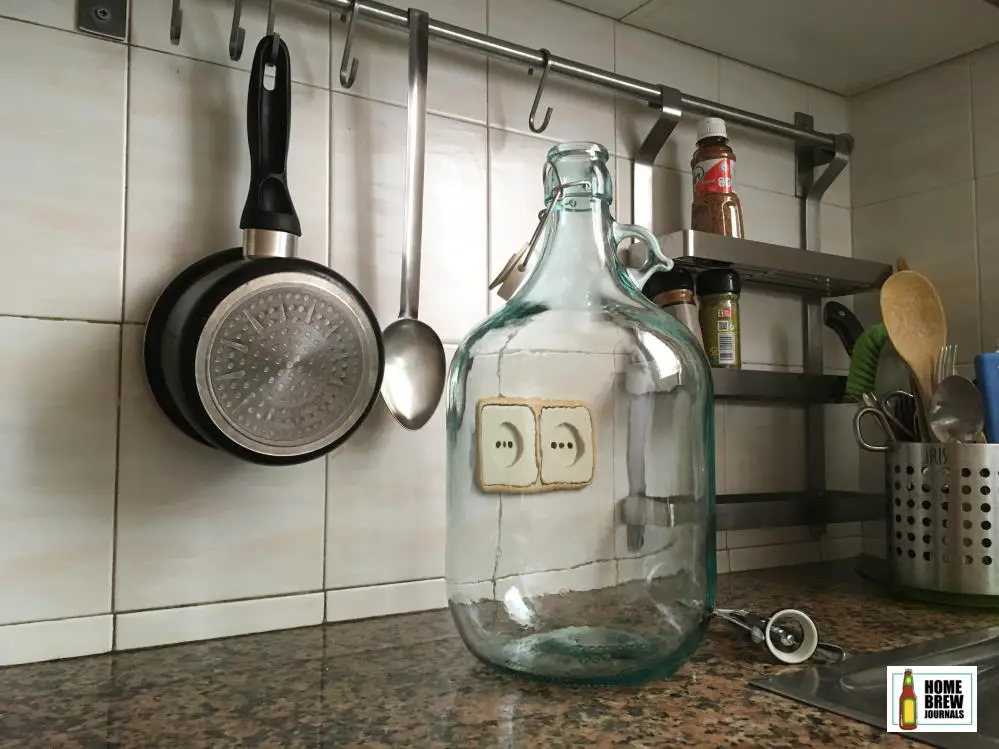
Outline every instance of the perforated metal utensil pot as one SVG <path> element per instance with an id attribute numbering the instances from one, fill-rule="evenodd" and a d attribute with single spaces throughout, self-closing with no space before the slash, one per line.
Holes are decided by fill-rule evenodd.
<path id="1" fill-rule="evenodd" d="M 290 63 L 287 48 L 276 36 L 267 36 L 258 44 L 251 73 L 248 100 L 248 132 L 251 160 L 251 183 L 243 213 L 244 248 L 218 252 L 187 268 L 168 286 L 155 305 L 145 335 L 146 374 L 157 401 L 174 423 L 192 438 L 252 462 L 290 465 L 310 460 L 335 449 L 361 423 L 377 399 L 382 379 L 384 354 L 378 324 L 368 304 L 352 285 L 327 267 L 293 256 L 300 226 L 287 186 L 285 173 L 290 126 Z M 262 71 L 269 61 L 276 70 L 274 88 L 264 89 Z"/>
<path id="2" fill-rule="evenodd" d="M 888 562 L 894 582 L 907 587 L 946 593 L 999 595 L 999 536 L 996 503 L 999 486 L 999 445 L 974 444 L 895 443 L 886 455 L 886 478 L 889 501 L 888 536 Z"/>

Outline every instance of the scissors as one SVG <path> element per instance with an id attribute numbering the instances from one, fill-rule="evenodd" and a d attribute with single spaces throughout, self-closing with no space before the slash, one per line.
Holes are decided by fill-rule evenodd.
<path id="1" fill-rule="evenodd" d="M 873 393 L 865 393 L 862 398 L 863 405 L 854 416 L 853 429 L 856 441 L 863 449 L 873 452 L 888 452 L 892 443 L 900 441 L 918 441 L 913 423 L 915 414 L 915 402 L 912 394 L 902 390 L 896 390 L 879 399 Z M 875 421 L 885 439 L 880 442 L 869 441 L 863 435 L 862 426 L 866 417 Z"/>

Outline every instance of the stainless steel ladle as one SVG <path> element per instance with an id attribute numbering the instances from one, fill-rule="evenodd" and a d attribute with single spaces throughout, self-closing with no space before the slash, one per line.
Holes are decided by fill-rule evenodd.
<path id="1" fill-rule="evenodd" d="M 444 348 L 440 338 L 432 328 L 418 319 L 426 138 L 426 103 L 429 27 L 429 15 L 422 11 L 409 9 L 409 87 L 407 137 L 406 216 L 399 318 L 388 326 L 383 333 L 385 367 L 381 393 L 388 409 L 403 427 L 414 431 L 425 425 L 436 409 L 442 395 L 446 373 Z"/>

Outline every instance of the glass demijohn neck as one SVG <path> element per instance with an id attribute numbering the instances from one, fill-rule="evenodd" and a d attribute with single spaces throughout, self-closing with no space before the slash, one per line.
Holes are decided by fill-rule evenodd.
<path id="1" fill-rule="evenodd" d="M 544 173 L 546 214 L 543 236 L 534 251 L 538 254 L 534 271 L 518 296 L 522 301 L 550 306 L 587 306 L 601 304 L 611 297 L 621 297 L 622 293 L 615 282 L 615 276 L 624 275 L 617 257 L 613 231 L 614 220 L 610 211 L 613 195 L 612 179 L 607 166 L 609 155 L 604 147 L 594 143 L 566 143 L 554 147 L 549 151 Z"/>

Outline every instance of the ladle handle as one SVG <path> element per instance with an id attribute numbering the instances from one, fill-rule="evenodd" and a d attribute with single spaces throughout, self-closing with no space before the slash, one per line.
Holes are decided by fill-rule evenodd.
<path id="1" fill-rule="evenodd" d="M 400 317 L 418 318 L 420 275 L 424 193 L 424 175 L 425 165 L 429 16 L 426 12 L 410 8 L 409 12 L 409 87 L 407 117 L 407 152 L 404 242 L 401 277 Z"/>

